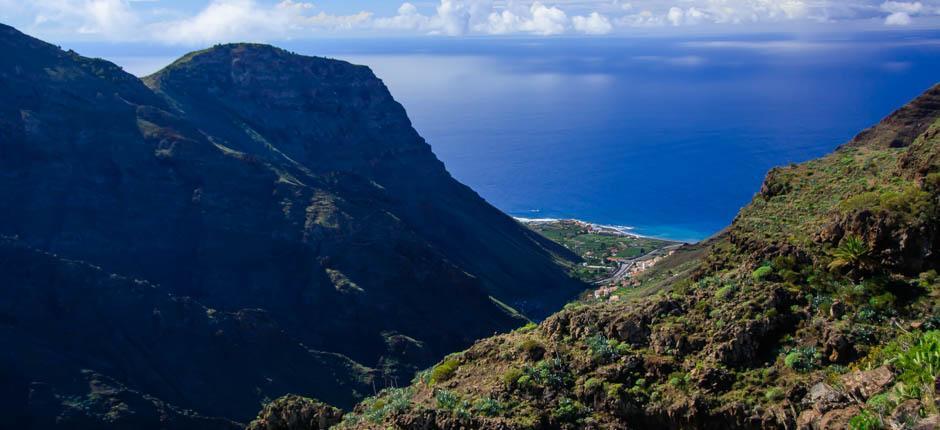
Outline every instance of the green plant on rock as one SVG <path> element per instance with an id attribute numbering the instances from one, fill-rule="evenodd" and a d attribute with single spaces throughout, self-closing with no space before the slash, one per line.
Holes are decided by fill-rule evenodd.
<path id="1" fill-rule="evenodd" d="M 558 404 L 552 412 L 552 417 L 559 422 L 571 423 L 575 423 L 586 413 L 587 409 L 584 404 L 566 397 L 559 400 Z"/>
<path id="2" fill-rule="evenodd" d="M 430 375 L 430 383 L 433 385 L 450 379 L 455 373 L 460 364 L 455 358 L 448 358 L 433 368 Z"/>
<path id="3" fill-rule="evenodd" d="M 458 395 L 448 390 L 436 390 L 435 399 L 439 408 L 449 411 L 454 412 L 466 411 L 469 407 L 469 403 L 461 399 Z"/>
<path id="4" fill-rule="evenodd" d="M 849 422 L 849 430 L 880 430 L 885 428 L 883 421 L 879 416 L 867 410 L 863 410 L 858 414 L 851 418 Z"/>
<path id="5" fill-rule="evenodd" d="M 765 399 L 770 402 L 776 402 L 781 400 L 786 396 L 782 388 L 776 387 L 772 387 L 765 391 Z"/>
<path id="6" fill-rule="evenodd" d="M 521 377 L 526 376 L 523 370 L 516 368 L 510 368 L 503 374 L 501 378 L 503 385 L 509 388 L 517 385 Z"/>
<path id="7" fill-rule="evenodd" d="M 900 372 L 898 380 L 911 387 L 923 387 L 925 392 L 932 391 L 932 386 L 940 375 L 940 330 L 934 330 L 921 334 L 910 347 L 900 352 L 890 363 Z"/>
<path id="8" fill-rule="evenodd" d="M 829 263 L 828 268 L 830 271 L 837 272 L 848 270 L 850 274 L 869 269 L 873 265 L 873 261 L 871 257 L 871 249 L 863 239 L 856 235 L 850 235 L 843 238 L 835 249 L 831 253 L 833 260 Z"/>
<path id="9" fill-rule="evenodd" d="M 815 347 L 796 347 L 791 349 L 784 357 L 784 364 L 788 367 L 799 372 L 807 372 L 818 367 L 821 356 L 817 351 Z"/>
<path id="10" fill-rule="evenodd" d="M 498 416 L 504 413 L 507 409 L 506 405 L 495 399 L 488 397 L 479 399 L 473 403 L 473 410 L 483 416 L 492 417 Z"/>
<path id="11" fill-rule="evenodd" d="M 752 278 L 755 280 L 764 280 L 768 278 L 773 272 L 773 268 L 769 265 L 765 265 L 758 268 L 752 272 Z"/>

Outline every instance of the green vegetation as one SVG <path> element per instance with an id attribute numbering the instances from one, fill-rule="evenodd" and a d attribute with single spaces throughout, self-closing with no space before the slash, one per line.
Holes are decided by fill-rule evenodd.
<path id="1" fill-rule="evenodd" d="M 797 347 L 792 349 L 785 355 L 784 362 L 786 366 L 797 371 L 806 372 L 817 368 L 819 364 L 820 356 L 815 347 Z"/>
<path id="2" fill-rule="evenodd" d="M 871 250 L 865 242 L 858 236 L 853 235 L 845 237 L 841 240 L 839 246 L 832 252 L 833 260 L 829 263 L 828 268 L 833 271 L 840 271 L 847 268 L 851 271 L 869 269 L 873 263 L 870 255 Z"/>
<path id="3" fill-rule="evenodd" d="M 430 382 L 433 384 L 439 383 L 448 380 L 453 376 L 460 364 L 455 358 L 449 358 L 444 361 L 433 368 L 430 375 Z"/>
<path id="4" fill-rule="evenodd" d="M 580 279 L 589 282 L 604 278 L 617 264 L 610 259 L 627 259 L 639 257 L 661 248 L 677 243 L 665 240 L 628 235 L 609 229 L 596 229 L 587 224 L 572 220 L 561 220 L 549 222 L 529 222 L 525 224 L 533 230 L 571 250 L 585 261 L 582 265 L 571 267 L 572 274 Z"/>

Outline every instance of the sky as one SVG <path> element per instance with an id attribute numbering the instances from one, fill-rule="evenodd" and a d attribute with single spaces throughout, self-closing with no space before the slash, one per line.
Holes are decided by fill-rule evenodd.
<path id="1" fill-rule="evenodd" d="M 940 28 L 940 0 L 899 1 L 893 0 L 558 0 L 415 0 L 409 3 L 388 0 L 0 0 L 0 21 L 37 37 L 57 42 L 141 42 L 171 45 L 200 46 L 213 43 L 238 41 L 271 42 L 329 37 L 504 37 L 508 36 L 547 37 L 610 37 L 638 35 L 676 35 L 702 33 L 824 32 L 884 31 Z"/>

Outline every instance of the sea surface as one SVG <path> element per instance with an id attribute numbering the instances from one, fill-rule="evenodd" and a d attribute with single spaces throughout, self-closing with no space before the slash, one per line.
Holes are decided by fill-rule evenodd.
<path id="1" fill-rule="evenodd" d="M 940 80 L 940 32 L 858 34 L 770 35 L 742 37 L 701 36 L 678 38 L 476 38 L 362 39 L 299 41 L 278 44 L 298 53 L 327 56 L 371 66 L 407 110 L 417 130 L 424 136 L 450 172 L 494 205 L 513 216 L 537 218 L 575 218 L 600 224 L 632 227 L 634 233 L 690 241 L 704 239 L 728 225 L 740 207 L 752 198 L 769 168 L 822 156 Z M 112 46 L 78 46 L 79 53 L 105 57 L 140 75 L 155 71 L 186 49 L 161 47 L 163 55 L 135 56 L 130 49 Z"/>

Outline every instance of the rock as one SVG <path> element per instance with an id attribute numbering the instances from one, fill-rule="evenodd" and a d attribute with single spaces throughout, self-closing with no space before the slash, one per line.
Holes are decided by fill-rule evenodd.
<path id="1" fill-rule="evenodd" d="M 812 430 L 814 425 L 819 419 L 822 415 L 820 412 L 814 409 L 807 409 L 802 411 L 797 419 L 797 430 Z"/>
<path id="2" fill-rule="evenodd" d="M 815 428 L 819 430 L 843 430 L 849 428 L 849 421 L 862 410 L 860 407 L 854 405 L 849 407 L 841 409 L 835 409 L 826 413 L 819 419 Z"/>
<path id="3" fill-rule="evenodd" d="M 842 376 L 841 378 L 845 391 L 849 394 L 861 400 L 866 400 L 872 396 L 880 393 L 886 390 L 894 381 L 894 374 L 888 367 L 884 366 L 872 370 L 852 372 Z"/>
<path id="4" fill-rule="evenodd" d="M 920 412 L 923 405 L 918 399 L 908 399 L 897 406 L 891 415 L 890 420 L 895 428 L 909 428 L 912 424 L 920 419 Z"/>
<path id="5" fill-rule="evenodd" d="M 912 429 L 915 430 L 935 430 L 940 429 L 940 415 L 931 415 L 920 420 L 915 423 Z"/>
<path id="6" fill-rule="evenodd" d="M 846 308 L 845 304 L 839 300 L 834 300 L 830 307 L 830 317 L 834 319 L 839 319 L 844 315 Z"/>
<path id="7" fill-rule="evenodd" d="M 824 348 L 823 353 L 829 362 L 842 364 L 847 363 L 856 358 L 857 352 L 851 339 L 848 333 L 837 327 L 833 326 L 827 326 L 824 333 Z"/>
<path id="8" fill-rule="evenodd" d="M 811 387 L 809 391 L 802 401 L 804 408 L 813 408 L 819 411 L 824 412 L 847 404 L 848 400 L 844 394 L 823 382 L 819 382 Z"/>
<path id="9" fill-rule="evenodd" d="M 344 414 L 341 410 L 313 399 L 294 395 L 287 395 L 268 403 L 259 414 L 257 418 L 248 425 L 246 430 L 325 430 L 340 422 Z"/>
<path id="10" fill-rule="evenodd" d="M 726 369 L 712 365 L 705 364 L 705 365 L 695 367 L 689 375 L 695 381 L 698 386 L 704 389 L 715 392 L 723 392 L 730 388 L 734 381 L 734 376 Z"/>

